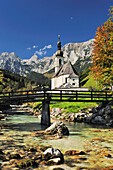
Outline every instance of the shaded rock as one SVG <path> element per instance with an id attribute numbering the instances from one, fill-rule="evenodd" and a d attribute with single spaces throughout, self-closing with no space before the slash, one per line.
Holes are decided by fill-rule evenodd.
<path id="1" fill-rule="evenodd" d="M 101 155 L 105 157 L 112 158 L 111 154 L 107 153 L 101 153 Z"/>
<path id="2" fill-rule="evenodd" d="M 105 125 L 113 127 L 113 120 L 109 120 L 109 122 Z"/>
<path id="3" fill-rule="evenodd" d="M 6 159 L 6 157 L 2 154 L 0 154 L 0 160 L 5 161 Z"/>
<path id="4" fill-rule="evenodd" d="M 61 135 L 69 135 L 69 131 L 67 127 L 66 128 L 65 124 L 60 121 L 57 121 L 53 123 L 50 127 L 45 130 L 46 133 L 49 134 L 57 134 L 57 133 Z"/>
<path id="5" fill-rule="evenodd" d="M 95 118 L 91 120 L 92 123 L 99 124 L 105 124 L 106 123 L 105 119 L 104 119 L 100 116 L 96 116 Z"/>
<path id="6" fill-rule="evenodd" d="M 0 154 L 4 154 L 1 148 L 0 150 Z"/>
<path id="7" fill-rule="evenodd" d="M 101 116 L 105 113 L 105 108 L 103 108 L 99 110 L 98 115 Z"/>
<path id="8" fill-rule="evenodd" d="M 5 117 L 5 115 L 3 114 L 0 115 L 0 120 L 4 119 Z"/>
<path id="9" fill-rule="evenodd" d="M 24 159 L 20 160 L 17 164 L 17 165 L 19 168 L 23 168 L 31 166 L 38 166 L 38 165 L 35 160 L 29 159 Z"/>
<path id="10" fill-rule="evenodd" d="M 105 107 L 105 114 L 109 114 L 112 113 L 112 111 L 111 113 L 112 109 L 110 105 L 109 105 Z"/>
<path id="11" fill-rule="evenodd" d="M 29 151 L 31 152 L 35 152 L 38 151 L 34 148 L 30 148 Z"/>
<path id="12" fill-rule="evenodd" d="M 93 107 L 95 108 L 92 108 L 92 111 L 95 115 L 97 112 L 97 107 Z"/>
<path id="13" fill-rule="evenodd" d="M 87 154 L 83 151 L 70 150 L 69 150 L 65 152 L 65 155 L 71 155 L 69 156 L 76 155 L 83 155 Z"/>
<path id="14" fill-rule="evenodd" d="M 58 168 L 53 168 L 53 170 L 65 170 L 63 168 L 57 167 Z"/>
<path id="15" fill-rule="evenodd" d="M 8 157 L 11 159 L 20 159 L 21 158 L 19 154 L 17 153 L 13 154 L 12 154 Z"/>

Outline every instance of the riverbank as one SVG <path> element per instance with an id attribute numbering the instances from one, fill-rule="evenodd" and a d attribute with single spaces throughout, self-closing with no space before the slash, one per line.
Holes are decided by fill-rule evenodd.
<path id="1" fill-rule="evenodd" d="M 1 160 L 0 165 L 3 170 L 8 168 L 13 169 L 48 169 L 52 170 L 59 167 L 66 170 L 75 169 L 113 169 L 113 147 L 112 143 L 113 139 L 113 131 L 110 127 L 109 129 L 101 127 L 91 126 L 87 124 L 81 123 L 68 122 L 68 121 L 64 122 L 69 129 L 70 135 L 64 137 L 60 139 L 53 138 L 52 136 L 44 135 L 42 131 L 47 127 L 41 127 L 39 117 L 37 120 L 37 116 L 30 116 L 28 107 L 27 109 L 25 105 L 23 109 L 20 105 L 20 108 L 16 108 L 12 110 L 12 113 L 15 113 L 15 115 L 11 115 L 11 110 L 9 116 L 6 121 L 4 120 L 1 121 L 0 138 L 0 152 Z M 64 158 L 64 162 L 59 165 L 55 165 L 51 164 L 47 165 L 47 161 L 43 160 L 41 156 L 48 147 L 52 147 L 60 150 L 63 154 Z"/>

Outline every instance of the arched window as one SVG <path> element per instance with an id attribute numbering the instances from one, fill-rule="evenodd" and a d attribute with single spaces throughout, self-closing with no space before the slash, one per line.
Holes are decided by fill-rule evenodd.
<path id="1" fill-rule="evenodd" d="M 60 68 L 62 64 L 62 60 L 60 59 L 59 59 L 59 66 Z"/>
<path id="2" fill-rule="evenodd" d="M 67 76 L 65 79 L 65 83 L 67 83 Z"/>

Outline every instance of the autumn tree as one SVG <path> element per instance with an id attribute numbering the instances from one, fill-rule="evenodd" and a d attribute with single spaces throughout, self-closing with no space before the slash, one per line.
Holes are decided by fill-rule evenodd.
<path id="1" fill-rule="evenodd" d="M 90 69 L 92 72 L 93 76 L 101 86 L 101 87 L 108 86 L 112 86 L 113 84 L 113 7 L 111 7 L 110 11 L 109 9 L 109 14 L 110 16 L 108 20 L 103 24 L 97 28 L 94 44 L 93 46 L 94 46 L 91 58 L 92 62 L 92 67 Z"/>

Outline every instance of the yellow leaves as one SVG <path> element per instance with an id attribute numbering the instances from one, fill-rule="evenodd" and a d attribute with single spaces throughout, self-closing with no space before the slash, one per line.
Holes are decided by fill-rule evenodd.
<path id="1" fill-rule="evenodd" d="M 104 25 L 101 25 L 101 26 L 97 28 L 94 44 L 94 48 L 92 52 L 91 60 L 93 61 L 93 64 L 91 68 L 89 69 L 93 72 L 92 73 L 96 80 L 98 80 L 102 83 L 104 84 L 106 81 L 108 85 L 109 84 L 111 83 L 111 78 L 113 78 L 113 23 L 111 20 L 107 20 Z"/>

